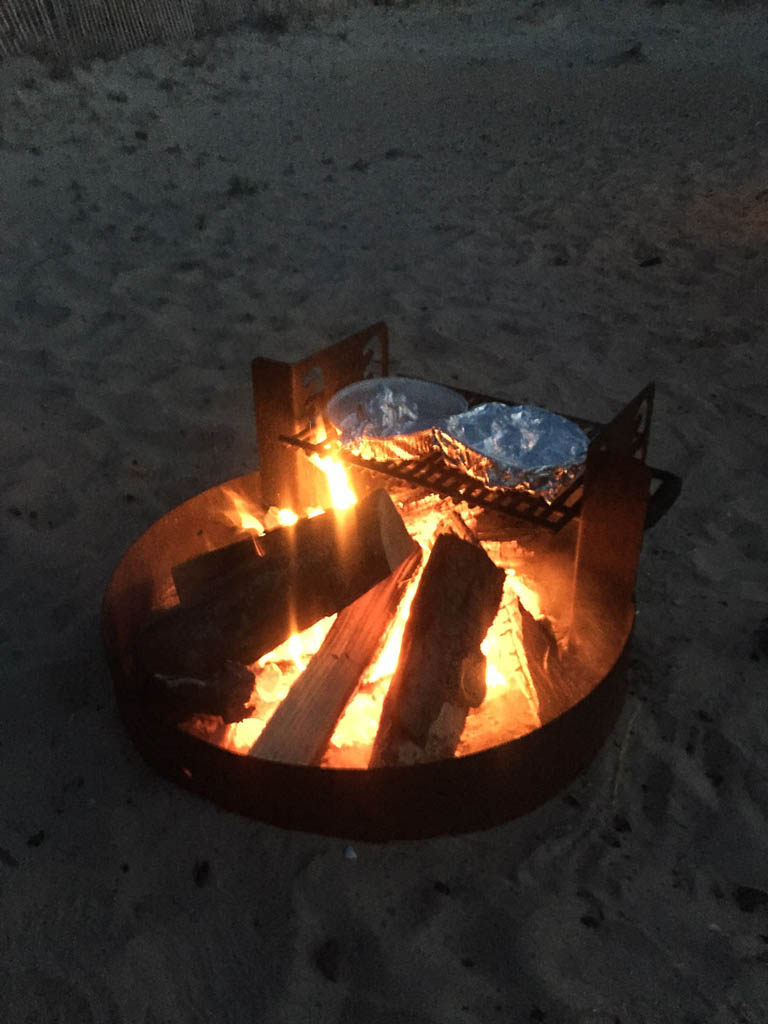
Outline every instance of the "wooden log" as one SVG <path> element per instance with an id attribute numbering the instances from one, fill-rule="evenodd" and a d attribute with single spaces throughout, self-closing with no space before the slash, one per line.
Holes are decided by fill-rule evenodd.
<path id="1" fill-rule="evenodd" d="M 250 751 L 250 756 L 298 764 L 319 764 L 326 750 L 339 718 L 356 688 L 362 674 L 380 650 L 388 626 L 396 611 L 408 583 L 416 571 L 421 559 L 421 552 L 418 548 L 397 570 L 339 613 L 324 642 L 277 709 Z"/>
<path id="2" fill-rule="evenodd" d="M 227 585 L 231 576 L 258 570 L 261 555 L 253 536 L 250 535 L 224 547 L 205 552 L 172 568 L 172 575 L 179 600 L 182 605 L 192 605 L 203 599 L 215 588 Z"/>
<path id="3" fill-rule="evenodd" d="M 178 723 L 178 727 L 189 734 L 214 746 L 224 746 L 229 726 L 219 715 L 197 714 Z"/>
<path id="4" fill-rule="evenodd" d="M 379 575 L 372 584 L 378 582 L 395 569 L 414 549 L 414 544 L 397 509 L 386 491 L 378 488 L 367 495 L 350 508 L 342 510 L 331 510 L 317 516 L 300 520 L 294 525 L 269 531 L 256 539 L 257 548 L 270 561 L 291 565 L 326 564 L 331 571 L 356 573 L 361 562 L 373 558 Z"/>
<path id="5" fill-rule="evenodd" d="M 190 606 L 181 605 L 154 614 L 137 636 L 137 656 L 147 674 L 208 678 L 229 660 L 250 664 L 288 638 L 326 616 L 341 610 L 383 579 L 413 553 L 415 546 L 387 493 L 380 489 L 345 511 L 334 510 L 263 536 L 267 554 L 247 570 L 228 577 L 226 587 L 212 585 L 206 596 Z"/>
<path id="6" fill-rule="evenodd" d="M 438 537 L 417 590 L 405 630 L 398 665 L 386 698 L 370 762 L 371 766 L 406 764 L 453 757 L 469 707 L 479 706 L 485 696 L 485 659 L 480 650 L 481 643 L 498 610 L 503 590 L 504 572 L 495 566 L 482 549 L 447 532 Z"/>
<path id="7" fill-rule="evenodd" d="M 145 700 L 160 717 L 174 724 L 178 724 L 197 715 L 211 715 L 220 717 L 224 723 L 240 721 L 250 714 L 246 705 L 250 698 L 254 683 L 254 674 L 243 665 L 229 661 L 208 680 L 189 677 L 174 677 L 157 674 L 151 677 L 145 688 Z"/>
<path id="8" fill-rule="evenodd" d="M 529 677 L 538 697 L 540 721 L 542 725 L 559 716 L 578 699 L 579 695 L 575 687 L 575 682 L 561 659 L 558 644 L 548 618 L 535 619 L 518 599 L 521 622 L 521 643 Z"/>

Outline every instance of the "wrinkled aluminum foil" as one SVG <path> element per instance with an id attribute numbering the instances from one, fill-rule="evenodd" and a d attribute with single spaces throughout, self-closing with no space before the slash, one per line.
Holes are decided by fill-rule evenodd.
<path id="1" fill-rule="evenodd" d="M 448 462 L 490 487 L 517 487 L 551 502 L 575 476 L 586 457 L 589 440 L 584 432 L 570 420 L 535 406 L 511 406 L 501 403 L 484 403 L 462 414 L 450 417 L 433 430 L 435 441 Z"/>
<path id="2" fill-rule="evenodd" d="M 435 447 L 434 429 L 436 424 L 445 423 L 446 417 L 436 416 L 419 401 L 408 381 L 394 385 L 382 379 L 366 396 L 365 400 L 356 405 L 354 409 L 335 423 L 343 446 L 349 452 L 365 459 L 377 461 L 410 461 L 417 460 L 431 453 Z"/>
<path id="3" fill-rule="evenodd" d="M 491 488 L 517 488 L 552 502 L 575 477 L 586 456 L 589 438 L 576 424 L 547 410 L 531 406 L 512 406 L 501 403 L 486 403 L 459 414 L 425 423 L 425 417 L 412 395 L 384 386 L 373 401 L 368 401 L 338 424 L 343 448 L 367 460 L 417 461 L 438 449 L 448 464 Z"/>
<path id="4" fill-rule="evenodd" d="M 432 448 L 431 429 L 451 415 L 466 411 L 467 403 L 463 396 L 451 389 L 425 381 L 402 378 L 379 378 L 360 381 L 343 389 L 332 398 L 328 405 L 328 414 L 340 433 L 344 447 L 354 447 L 355 453 L 372 458 L 411 458 L 428 452 Z M 374 452 L 366 453 L 366 441 L 369 437 L 377 443 L 386 438 L 390 455 L 383 454 L 384 449 L 379 445 Z"/>
<path id="5" fill-rule="evenodd" d="M 377 461 L 413 461 L 430 454 L 435 448 L 434 427 L 409 434 L 394 434 L 390 436 L 379 436 L 368 433 L 346 439 L 342 434 L 342 446 L 348 451 L 365 459 Z"/>

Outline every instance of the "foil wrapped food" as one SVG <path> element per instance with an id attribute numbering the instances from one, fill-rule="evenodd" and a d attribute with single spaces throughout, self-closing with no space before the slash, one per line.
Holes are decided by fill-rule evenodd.
<path id="1" fill-rule="evenodd" d="M 453 415 L 466 411 L 469 405 L 464 397 L 451 389 L 425 381 L 402 378 L 374 378 L 357 382 L 337 393 L 328 404 L 327 414 L 339 433 L 343 446 L 356 455 L 373 460 L 412 460 L 428 454 L 434 449 L 433 429 Z"/>
<path id="2" fill-rule="evenodd" d="M 527 405 L 512 406 L 501 403 L 485 403 L 459 415 L 450 417 L 434 429 L 435 442 L 448 462 L 490 487 L 514 487 L 542 497 L 551 503 L 577 474 L 586 457 L 589 440 L 583 430 L 572 421 L 541 408 Z"/>
<path id="3" fill-rule="evenodd" d="M 589 438 L 576 423 L 539 407 L 489 402 L 467 409 L 462 396 L 443 388 L 436 392 L 419 390 L 426 383 L 389 378 L 366 382 L 364 401 L 350 388 L 342 401 L 328 405 L 345 449 L 361 457 L 377 461 L 414 461 L 438 451 L 446 463 L 491 488 L 515 488 L 552 502 L 577 475 L 587 453 Z M 453 394 L 465 408 L 450 412 L 451 398 L 437 392 Z"/>

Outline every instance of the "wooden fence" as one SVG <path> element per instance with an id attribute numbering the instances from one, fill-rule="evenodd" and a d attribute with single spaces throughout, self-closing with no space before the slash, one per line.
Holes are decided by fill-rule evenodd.
<path id="1" fill-rule="evenodd" d="M 312 14 L 354 5 L 333 0 L 0 0 L 0 58 L 18 55 L 54 56 L 68 60 L 87 59 L 96 56 L 111 57 L 143 45 L 193 37 L 202 33 L 222 31 L 244 22 L 278 30 L 297 16 L 305 19 Z"/>

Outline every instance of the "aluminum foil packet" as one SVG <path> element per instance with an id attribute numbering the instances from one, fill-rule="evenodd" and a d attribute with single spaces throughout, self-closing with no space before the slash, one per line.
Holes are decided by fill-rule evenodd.
<path id="1" fill-rule="evenodd" d="M 448 418 L 433 430 L 435 442 L 448 462 L 492 488 L 518 488 L 541 497 L 552 502 L 576 476 L 586 457 L 589 441 L 587 435 L 572 421 L 543 409 L 532 406 L 512 406 L 501 403 L 484 403 L 466 412 Z"/>
<path id="2" fill-rule="evenodd" d="M 345 449 L 363 458 L 378 461 L 390 460 L 407 461 L 418 460 L 438 450 L 446 463 L 491 488 L 517 488 L 552 502 L 575 477 L 586 457 L 589 440 L 586 434 L 572 421 L 535 406 L 512 406 L 502 403 L 486 403 L 448 416 L 438 416 L 430 394 L 421 395 L 406 383 L 382 381 L 365 398 L 365 402 L 355 403 L 336 424 Z"/>
<path id="3" fill-rule="evenodd" d="M 422 432 L 428 435 L 429 429 L 423 432 L 423 415 L 416 400 L 405 392 L 396 388 L 384 386 L 376 394 L 373 401 L 369 399 L 365 404 L 361 403 L 338 424 L 344 445 L 350 447 L 363 443 L 366 439 L 391 440 L 397 437 L 413 437 Z M 426 425 L 431 428 L 431 421 Z"/>
<path id="4" fill-rule="evenodd" d="M 428 382 L 403 378 L 380 378 L 363 381 L 344 389 L 331 400 L 328 409 L 345 449 L 363 458 L 379 461 L 420 459 L 435 449 L 434 427 L 446 422 L 450 415 L 467 410 L 467 402 L 461 395 L 449 389 Z"/>

